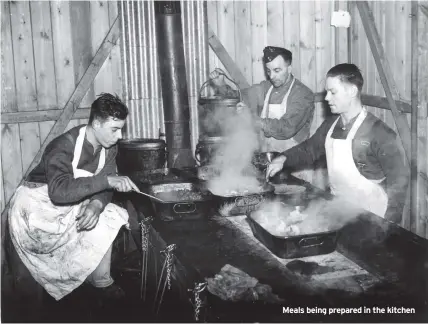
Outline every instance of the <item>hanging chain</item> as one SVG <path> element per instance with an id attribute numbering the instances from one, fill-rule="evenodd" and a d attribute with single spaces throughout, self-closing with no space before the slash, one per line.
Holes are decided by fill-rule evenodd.
<path id="1" fill-rule="evenodd" d="M 168 286 L 168 290 L 172 289 L 171 288 L 171 274 L 173 263 L 173 251 L 175 250 L 176 246 L 176 244 L 172 244 L 168 246 L 167 246 L 165 250 L 161 251 L 161 253 L 165 253 L 166 255 L 166 260 L 165 258 L 166 266 L 166 271 L 167 271 L 166 275 L 166 279 Z"/>
<path id="2" fill-rule="evenodd" d="M 140 224 L 141 226 L 141 237 L 142 251 L 145 252 L 148 250 L 149 241 L 148 238 L 150 230 L 150 223 L 152 222 L 153 218 L 154 217 L 148 217 L 144 219 L 143 219 Z"/>
<path id="3" fill-rule="evenodd" d="M 195 288 L 193 289 L 189 289 L 189 291 L 192 291 L 194 296 L 194 312 L 195 320 L 198 321 L 199 321 L 199 316 L 200 310 L 202 306 L 202 301 L 200 297 L 200 293 L 205 290 L 207 286 L 207 282 L 203 282 L 201 283 L 195 283 Z"/>

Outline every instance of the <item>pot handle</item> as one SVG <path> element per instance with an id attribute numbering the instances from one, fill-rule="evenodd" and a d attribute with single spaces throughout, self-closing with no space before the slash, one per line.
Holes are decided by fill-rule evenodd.
<path id="1" fill-rule="evenodd" d="M 235 85 L 238 91 L 239 95 L 239 100 L 241 103 L 242 99 L 241 91 L 238 85 L 234 80 L 227 76 L 227 74 L 222 70 L 218 68 L 221 72 L 220 75 L 224 75 L 224 77 L 225 77 Z M 209 79 L 203 83 L 200 89 L 199 94 L 199 98 L 202 98 L 201 93 L 203 89 L 208 83 L 214 79 Z"/>
<path id="2" fill-rule="evenodd" d="M 234 202 L 236 206 L 244 207 L 255 206 L 259 204 L 263 201 L 263 197 L 257 194 L 256 195 L 244 196 L 239 196 L 235 198 Z"/>
<path id="3" fill-rule="evenodd" d="M 298 243 L 299 246 L 307 248 L 307 247 L 320 246 L 324 244 L 324 239 L 317 236 L 313 236 L 313 237 L 302 238 Z"/>
<path id="4" fill-rule="evenodd" d="M 196 204 L 194 203 L 175 203 L 173 207 L 173 211 L 177 214 L 181 214 L 192 213 L 196 211 Z"/>
<path id="5" fill-rule="evenodd" d="M 195 152 L 195 158 L 199 165 L 201 165 L 200 156 L 200 147 L 196 147 Z"/>

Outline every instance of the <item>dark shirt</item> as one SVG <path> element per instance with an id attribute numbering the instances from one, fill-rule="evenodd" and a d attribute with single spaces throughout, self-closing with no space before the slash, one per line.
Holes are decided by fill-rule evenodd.
<path id="1" fill-rule="evenodd" d="M 310 128 L 313 118 L 315 106 L 314 103 L 314 95 L 312 91 L 299 80 L 295 78 L 291 75 L 290 80 L 285 84 L 277 88 L 273 88 L 269 100 L 269 104 L 281 104 L 293 80 L 295 81 L 287 100 L 287 111 L 280 119 L 268 118 L 262 118 L 262 129 L 266 137 L 272 137 L 279 140 L 284 140 L 292 138 L 299 143 L 308 138 L 310 133 Z M 266 80 L 247 88 L 241 90 L 243 100 L 256 116 L 260 116 L 263 108 L 265 98 L 272 84 L 270 81 Z M 230 86 L 226 89 L 219 92 L 226 96 L 237 96 L 237 92 L 231 91 Z"/>
<path id="2" fill-rule="evenodd" d="M 353 158 L 356 166 L 362 175 L 370 180 L 377 180 L 385 178 L 382 184 L 386 190 L 388 197 L 388 207 L 386 213 L 385 218 L 395 222 L 400 223 L 405 202 L 409 177 L 409 172 L 405 162 L 405 158 L 397 143 L 396 133 L 380 120 L 368 111 L 367 116 L 356 133 L 352 143 L 352 148 Z M 282 153 L 287 157 L 283 167 L 294 169 L 303 169 L 311 166 L 320 159 L 325 159 L 325 142 L 327 134 L 332 125 L 338 116 L 334 115 L 324 121 L 311 138 Z M 344 126 L 340 118 L 332 133 L 332 138 L 345 140 L 351 128 L 356 119 L 356 117 Z"/>
<path id="3" fill-rule="evenodd" d="M 92 200 L 97 199 L 102 203 L 104 208 L 111 201 L 113 192 L 108 185 L 107 176 L 116 174 L 116 161 L 117 147 L 114 146 L 106 151 L 106 157 L 105 166 L 98 174 L 91 177 L 85 177 L 74 179 L 72 164 L 74 154 L 75 144 L 80 128 L 85 125 L 81 125 L 71 129 L 67 132 L 54 139 L 46 148 L 43 154 L 41 161 L 37 167 L 33 169 L 26 180 L 32 182 L 47 183 L 49 196 L 53 204 L 74 204 L 79 202 L 88 198 Z M 101 147 L 95 151 L 91 143 L 89 143 L 85 137 L 79 162 L 77 167 L 84 170 L 94 173 L 97 169 L 101 151 Z"/>

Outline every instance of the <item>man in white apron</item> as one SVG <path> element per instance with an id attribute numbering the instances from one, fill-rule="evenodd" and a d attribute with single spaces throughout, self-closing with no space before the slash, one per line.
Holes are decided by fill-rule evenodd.
<path id="1" fill-rule="evenodd" d="M 260 134 L 260 152 L 282 152 L 294 146 L 308 138 L 313 117 L 314 109 L 314 96 L 311 90 L 291 74 L 292 53 L 285 48 L 268 46 L 264 50 L 264 66 L 269 79 L 242 90 L 242 102 L 238 103 L 237 112 L 250 108 L 254 115 L 255 128 Z M 231 89 L 227 87 L 220 71 L 215 69 L 210 75 L 214 85 L 227 96 L 231 96 Z M 310 172 L 298 172 L 294 175 L 310 182 Z"/>
<path id="2" fill-rule="evenodd" d="M 352 204 L 358 205 L 373 213 L 396 223 L 400 223 L 405 202 L 408 180 L 408 168 L 405 164 L 403 155 L 398 145 L 395 132 L 363 107 L 361 101 L 360 96 L 363 83 L 363 78 L 358 67 L 352 64 L 339 64 L 331 69 L 327 74 L 326 85 L 327 94 L 325 100 L 329 103 L 332 113 L 340 115 L 325 120 L 312 137 L 298 145 L 284 152 L 272 161 L 267 170 L 267 178 L 271 177 L 284 168 L 310 165 L 322 157 L 326 157 L 331 192 L 335 195 L 344 198 Z"/>
<path id="3" fill-rule="evenodd" d="M 111 203 L 112 189 L 124 192 L 138 189 L 129 178 L 117 176 L 115 159 L 117 151 L 116 143 L 122 136 L 121 132 L 128 114 L 128 109 L 117 96 L 103 94 L 92 103 L 89 125 L 75 127 L 52 141 L 47 147 L 40 163 L 30 174 L 25 184 L 19 187 L 12 198 L 9 213 L 9 227 L 11 239 L 18 255 L 36 281 L 55 299 L 59 300 L 81 285 L 85 280 L 111 297 L 120 296 L 124 293 L 114 282 L 110 274 L 112 243 L 121 227 L 128 223 L 128 215 L 125 209 Z"/>

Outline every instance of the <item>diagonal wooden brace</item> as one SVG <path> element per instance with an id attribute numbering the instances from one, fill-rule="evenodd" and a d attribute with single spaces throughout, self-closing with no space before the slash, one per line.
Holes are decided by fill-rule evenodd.
<path id="1" fill-rule="evenodd" d="M 393 76 L 382 45 L 381 39 L 375 24 L 373 14 L 369 6 L 367 1 L 355 1 L 357 7 L 359 11 L 364 29 L 368 40 L 385 93 L 401 139 L 406 155 L 408 161 L 410 166 L 411 153 L 410 130 L 405 114 L 401 113 L 398 108 L 396 102 L 400 97 L 394 82 Z"/>

